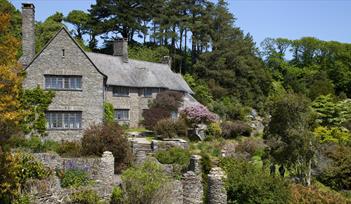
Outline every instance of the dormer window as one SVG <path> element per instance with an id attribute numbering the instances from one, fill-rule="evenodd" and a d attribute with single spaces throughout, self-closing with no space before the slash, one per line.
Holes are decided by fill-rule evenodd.
<path id="1" fill-rule="evenodd" d="M 144 88 L 144 94 L 143 92 L 144 97 L 152 97 L 153 89 L 151 88 Z"/>
<path id="2" fill-rule="evenodd" d="M 129 96 L 129 87 L 128 87 L 117 86 L 113 87 L 113 96 L 124 97 Z"/>
<path id="3" fill-rule="evenodd" d="M 61 90 L 81 90 L 82 88 L 82 76 L 66 76 L 50 75 L 46 75 L 45 78 L 45 87 L 46 89 Z"/>

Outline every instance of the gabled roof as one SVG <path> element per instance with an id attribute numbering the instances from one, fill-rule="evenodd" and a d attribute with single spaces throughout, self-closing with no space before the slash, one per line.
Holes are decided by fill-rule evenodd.
<path id="1" fill-rule="evenodd" d="M 95 53 L 87 52 L 87 54 L 94 63 L 104 74 L 108 76 L 107 81 L 108 85 L 124 86 L 133 87 L 147 87 L 164 88 L 172 90 L 181 91 L 193 94 L 193 92 L 185 81 L 180 74 L 174 73 L 167 64 L 155 63 L 137 60 L 129 59 L 128 63 L 123 62 L 121 57 Z"/>
<path id="2" fill-rule="evenodd" d="M 91 60 L 87 55 L 86 53 L 76 41 L 71 35 L 67 29 L 63 26 L 50 40 L 41 50 L 41 51 L 36 54 L 36 55 L 32 60 L 24 69 L 25 71 L 36 59 L 47 47 L 58 35 L 61 32 L 65 32 L 69 37 L 82 52 L 92 64 L 100 74 L 101 74 L 106 78 L 107 76 L 102 72 L 98 69 L 98 68 Z"/>

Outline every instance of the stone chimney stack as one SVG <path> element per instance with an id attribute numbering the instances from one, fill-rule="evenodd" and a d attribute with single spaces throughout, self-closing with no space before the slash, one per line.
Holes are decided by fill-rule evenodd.
<path id="1" fill-rule="evenodd" d="M 35 54 L 35 8 L 34 4 L 30 3 L 22 3 L 22 52 L 23 50 L 22 56 L 20 60 L 24 67 L 28 66 L 32 59 L 34 58 Z"/>
<path id="2" fill-rule="evenodd" d="M 113 44 L 113 55 L 116 56 L 121 56 L 124 63 L 128 63 L 128 40 L 124 38 L 118 38 L 120 39 L 116 39 Z"/>
<path id="3" fill-rule="evenodd" d="M 166 64 L 168 64 L 171 69 L 172 62 L 172 58 L 169 56 L 163 56 L 162 60 L 161 58 L 161 63 Z"/>

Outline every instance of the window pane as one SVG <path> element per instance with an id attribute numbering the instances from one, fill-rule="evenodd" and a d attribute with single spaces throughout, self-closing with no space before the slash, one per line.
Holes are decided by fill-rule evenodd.
<path id="1" fill-rule="evenodd" d="M 129 120 L 129 110 L 127 109 L 117 109 L 115 112 L 115 119 L 118 121 Z"/>
<path id="2" fill-rule="evenodd" d="M 116 96 L 129 96 L 129 87 L 113 87 L 113 95 Z"/>
<path id="3" fill-rule="evenodd" d="M 70 90 L 81 89 L 81 76 L 45 76 L 45 88 L 50 89 L 68 89 Z"/>
<path id="4" fill-rule="evenodd" d="M 152 88 L 144 88 L 144 97 L 151 97 L 152 95 Z"/>
<path id="5" fill-rule="evenodd" d="M 46 113 L 47 125 L 48 129 L 80 129 L 81 127 L 81 118 L 82 113 L 80 112 L 58 112 L 54 111 L 56 112 L 48 112 Z"/>

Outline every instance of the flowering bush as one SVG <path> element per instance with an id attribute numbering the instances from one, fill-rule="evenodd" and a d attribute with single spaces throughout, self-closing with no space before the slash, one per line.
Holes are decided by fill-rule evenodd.
<path id="1" fill-rule="evenodd" d="M 218 116 L 215 114 L 211 112 L 204 106 L 200 104 L 197 104 L 186 108 L 181 112 L 186 115 L 187 119 L 194 123 L 206 123 L 213 122 L 217 120 L 218 120 Z"/>

